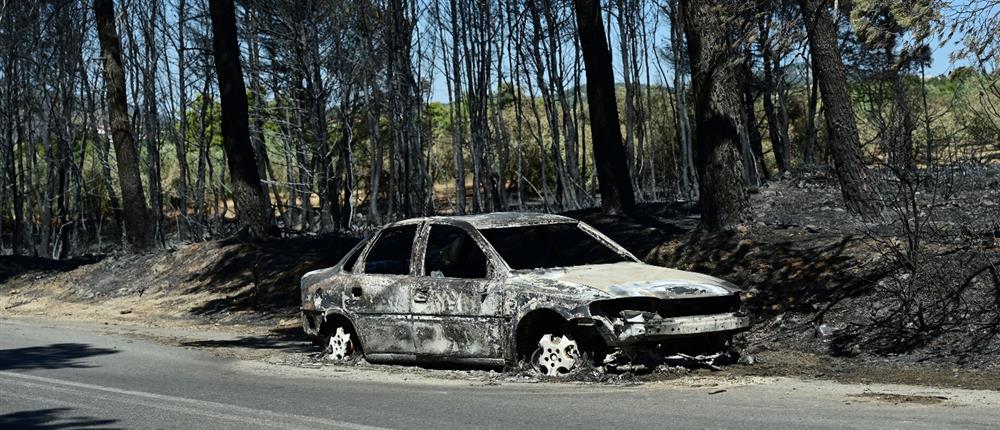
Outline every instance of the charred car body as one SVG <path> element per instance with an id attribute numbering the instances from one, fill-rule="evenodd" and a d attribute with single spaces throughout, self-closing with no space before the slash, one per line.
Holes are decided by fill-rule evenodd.
<path id="1" fill-rule="evenodd" d="M 599 365 L 609 356 L 647 351 L 669 352 L 697 349 L 721 349 L 734 333 L 748 327 L 748 318 L 742 314 L 739 288 L 725 281 L 705 275 L 643 264 L 626 250 L 586 224 L 570 218 L 546 214 L 496 213 L 480 215 L 412 219 L 389 224 L 354 248 L 336 266 L 307 273 L 301 280 L 302 316 L 305 332 L 330 349 L 331 357 L 341 360 L 360 353 L 370 362 L 447 362 L 499 365 L 528 361 L 544 375 L 565 374 L 587 358 Z"/>

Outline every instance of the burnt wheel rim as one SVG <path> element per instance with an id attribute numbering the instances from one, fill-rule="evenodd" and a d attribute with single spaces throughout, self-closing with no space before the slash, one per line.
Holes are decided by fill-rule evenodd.
<path id="1" fill-rule="evenodd" d="M 338 327 L 335 332 L 329 337 L 328 350 L 329 352 L 328 357 L 333 360 L 340 361 L 346 360 L 352 356 L 354 352 L 354 346 L 350 334 L 345 331 L 342 327 Z"/>

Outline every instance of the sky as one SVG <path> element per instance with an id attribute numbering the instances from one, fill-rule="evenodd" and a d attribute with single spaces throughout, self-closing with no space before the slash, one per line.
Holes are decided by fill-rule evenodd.
<path id="1" fill-rule="evenodd" d="M 932 52 L 932 65 L 925 70 L 927 77 L 946 75 L 956 68 L 968 63 L 960 60 L 954 63 L 950 59 L 950 55 L 960 49 L 960 36 L 954 38 L 940 47 L 940 38 L 931 42 Z M 433 77 L 431 101 L 435 102 L 448 103 L 447 89 L 444 76 L 438 71 Z M 613 53 L 614 70 L 618 83 L 622 83 L 622 75 L 621 58 L 616 49 Z M 673 71 L 668 65 L 663 65 L 669 80 Z M 658 74 L 651 62 L 654 71 L 650 73 L 655 85 Z M 616 44 L 617 32 L 612 28 L 612 44 Z M 656 38 L 660 41 L 666 41 L 668 36 L 657 34 Z M 667 26 L 660 26 L 661 30 Z"/>

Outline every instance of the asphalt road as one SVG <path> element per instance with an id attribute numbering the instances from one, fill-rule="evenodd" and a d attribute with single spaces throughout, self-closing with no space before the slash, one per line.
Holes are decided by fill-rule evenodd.
<path id="1" fill-rule="evenodd" d="M 346 428 L 350 429 L 403 428 L 465 429 L 472 428 L 645 428 L 872 428 L 887 429 L 1000 428 L 1000 392 L 894 386 L 852 386 L 828 382 L 788 380 L 708 386 L 679 383 L 657 383 L 626 387 L 557 383 L 488 385 L 480 381 L 407 379 L 401 376 L 367 379 L 336 368 L 304 369 L 218 358 L 200 351 L 154 344 L 92 329 L 0 318 L 0 428 L 54 429 L 75 428 L 283 428 Z M 854 396 L 865 390 L 948 397 L 942 404 L 898 404 Z"/>

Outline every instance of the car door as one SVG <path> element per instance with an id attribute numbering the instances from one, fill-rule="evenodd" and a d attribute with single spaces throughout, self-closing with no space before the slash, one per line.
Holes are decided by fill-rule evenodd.
<path id="1" fill-rule="evenodd" d="M 468 230 L 457 226 L 440 223 L 431 223 L 421 252 L 420 271 L 412 295 L 413 322 L 418 358 L 430 360 L 445 358 L 501 358 L 502 351 L 500 330 L 501 324 L 497 310 L 500 300 L 499 281 L 493 278 L 494 271 L 481 242 Z"/>
<path id="2" fill-rule="evenodd" d="M 367 356 L 378 359 L 378 354 L 387 355 L 381 358 L 397 360 L 411 358 L 416 351 L 410 318 L 410 299 L 412 283 L 411 270 L 414 242 L 420 224 L 406 224 L 383 229 L 368 249 L 363 260 L 357 267 L 358 275 L 353 277 L 345 293 L 345 307 L 355 314 L 355 325 Z"/>

